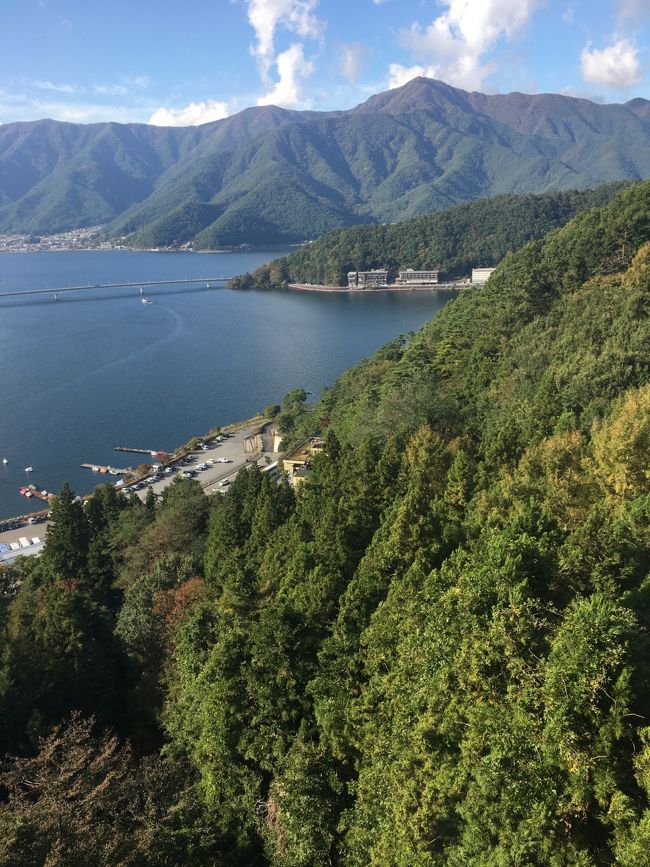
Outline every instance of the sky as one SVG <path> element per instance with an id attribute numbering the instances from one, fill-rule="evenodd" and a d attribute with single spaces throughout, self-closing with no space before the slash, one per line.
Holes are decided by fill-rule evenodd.
<path id="1" fill-rule="evenodd" d="M 623 102 L 634 97 L 650 97 L 650 0 L 190 0 L 0 0 L 0 124 L 48 117 L 71 122 L 117 121 L 175 125 L 198 124 L 226 117 L 249 106 L 271 104 L 298 109 L 330 110 L 351 108 L 376 93 L 402 85 L 418 74 L 440 79 L 454 86 L 486 93 L 555 92 L 605 102 Z"/>

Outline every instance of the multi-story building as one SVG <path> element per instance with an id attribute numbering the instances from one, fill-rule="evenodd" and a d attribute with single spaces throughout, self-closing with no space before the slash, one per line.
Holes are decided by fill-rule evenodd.
<path id="1" fill-rule="evenodd" d="M 415 270 L 409 269 L 399 271 L 396 283 L 400 285 L 423 286 L 430 285 L 434 285 L 438 283 L 438 270 L 420 271 Z"/>
<path id="2" fill-rule="evenodd" d="M 311 469 L 311 461 L 313 457 L 323 451 L 324 447 L 324 440 L 319 437 L 312 437 L 302 443 L 293 450 L 283 456 L 282 461 L 283 470 L 288 474 L 290 484 L 295 487 L 306 478 Z"/>
<path id="3" fill-rule="evenodd" d="M 380 286 L 387 285 L 388 281 L 388 271 L 378 269 L 369 271 L 354 271 L 348 272 L 348 286 L 351 288 L 366 288 L 370 286 Z"/>
<path id="4" fill-rule="evenodd" d="M 472 268 L 472 284 L 476 284 L 481 285 L 485 284 L 494 270 L 494 267 L 482 267 L 478 268 Z"/>

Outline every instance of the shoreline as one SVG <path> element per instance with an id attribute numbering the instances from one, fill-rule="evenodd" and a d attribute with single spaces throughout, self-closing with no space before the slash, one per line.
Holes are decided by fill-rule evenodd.
<path id="1" fill-rule="evenodd" d="M 57 246 L 43 248 L 39 246 L 30 246 L 11 248 L 0 247 L 0 254 L 37 253 L 86 252 L 123 252 L 148 253 L 216 254 L 275 251 L 287 255 L 286 250 L 304 246 L 303 244 L 283 245 L 239 245 L 231 247 L 208 249 L 181 249 L 169 247 L 155 248 L 146 248 L 123 245 L 107 246 L 101 244 L 97 246 Z"/>
<path id="2" fill-rule="evenodd" d="M 191 452 L 197 450 L 190 445 L 194 442 L 212 438 L 216 435 L 216 431 L 227 433 L 234 433 L 249 427 L 263 427 L 272 420 L 259 413 L 247 419 L 229 423 L 222 426 L 217 425 L 213 427 L 205 434 L 192 437 L 169 453 L 170 457 L 168 464 L 175 463 Z M 51 507 L 48 503 L 44 508 L 9 517 L 0 518 L 0 525 L 14 521 L 26 521 L 31 517 L 45 516 Z M 95 484 L 90 492 L 79 495 L 83 501 L 91 497 L 98 488 L 111 483 L 106 479 Z M 146 481 L 149 475 L 137 480 Z M 118 473 L 121 478 L 124 474 Z"/>
<path id="3" fill-rule="evenodd" d="M 333 286 L 303 283 L 288 283 L 287 288 L 293 291 L 326 292 L 324 293 L 372 294 L 380 292 L 392 292 L 429 291 L 429 292 L 444 291 L 459 291 L 472 284 L 468 283 L 443 283 L 432 286 L 405 286 L 394 284 L 373 288 L 365 288 Z"/>

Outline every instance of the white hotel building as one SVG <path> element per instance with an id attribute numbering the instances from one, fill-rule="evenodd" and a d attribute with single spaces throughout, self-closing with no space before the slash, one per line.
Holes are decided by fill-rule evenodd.
<path id="1" fill-rule="evenodd" d="M 399 271 L 395 283 L 403 286 L 426 286 L 438 284 L 438 270 L 421 271 L 417 271 L 409 268 L 409 269 Z"/>
<path id="2" fill-rule="evenodd" d="M 483 267 L 479 268 L 472 268 L 472 284 L 483 285 L 487 282 L 490 276 L 495 269 L 494 267 Z"/>
<path id="3" fill-rule="evenodd" d="M 348 272 L 348 284 L 349 288 L 364 288 L 372 286 L 386 286 L 388 282 L 388 272 L 385 270 L 377 270 L 367 271 L 354 271 Z"/>

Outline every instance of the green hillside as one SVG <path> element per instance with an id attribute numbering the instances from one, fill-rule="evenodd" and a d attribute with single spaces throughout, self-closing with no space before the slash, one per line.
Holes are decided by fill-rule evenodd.
<path id="1" fill-rule="evenodd" d="M 347 273 L 352 270 L 388 269 L 393 275 L 401 268 L 425 269 L 441 269 L 441 279 L 470 275 L 473 267 L 496 265 L 509 253 L 561 226 L 581 211 L 606 204 L 626 185 L 622 182 L 613 182 L 593 190 L 535 195 L 505 195 L 470 203 L 391 225 L 353 227 L 335 230 L 281 259 L 261 267 L 252 275 L 242 275 L 230 283 L 232 288 L 280 286 L 288 282 L 347 286 Z"/>
<path id="2" fill-rule="evenodd" d="M 0 862 L 8 864 L 209 865 L 465 867 L 575 867 L 646 864 L 650 843 L 650 469 L 650 182 L 631 186 L 604 208 L 586 210 L 561 228 L 506 258 L 486 285 L 464 291 L 411 339 L 397 339 L 348 372 L 307 412 L 300 390 L 286 395 L 277 422 L 289 440 L 322 433 L 326 446 L 297 492 L 254 468 L 240 473 L 225 496 L 207 498 L 195 482 L 180 480 L 168 487 L 161 502 L 129 500 L 107 485 L 82 509 L 68 489 L 57 498 L 43 556 L 0 570 L 3 641 L 0 672 Z"/>
<path id="3" fill-rule="evenodd" d="M 145 201 L 162 185 L 165 189 L 163 209 L 156 211 L 155 216 L 167 215 L 170 210 L 197 198 L 174 190 L 178 174 L 186 172 L 189 166 L 200 166 L 207 155 L 218 162 L 220 155 L 241 147 L 262 136 L 275 126 L 308 119 L 310 112 L 298 113 L 273 107 L 245 110 L 230 118 L 196 127 L 168 128 L 134 124 L 100 123 L 84 125 L 46 120 L 0 125 L 0 231 L 50 233 L 93 224 L 108 223 L 119 215 L 125 222 L 133 205 Z M 198 194 L 205 198 L 205 184 Z M 213 177 L 209 184 L 220 182 Z"/>

